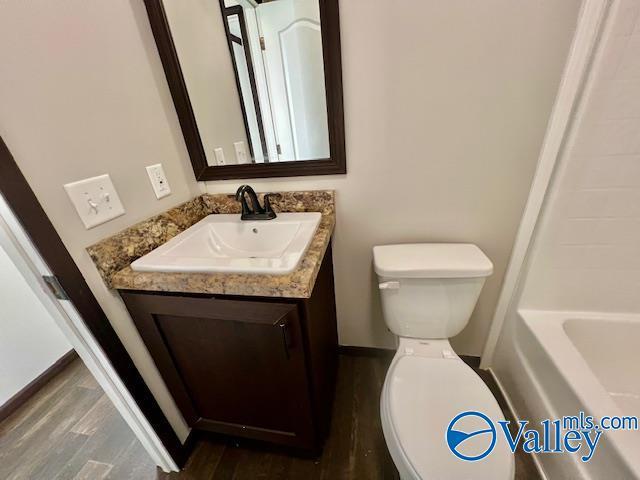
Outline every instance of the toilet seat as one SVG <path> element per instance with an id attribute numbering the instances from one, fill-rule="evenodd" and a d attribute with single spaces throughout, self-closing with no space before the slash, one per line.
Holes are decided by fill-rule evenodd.
<path id="1" fill-rule="evenodd" d="M 464 411 L 475 411 L 483 413 L 495 422 L 504 418 L 501 410 L 492 394 L 482 380 L 454 353 L 447 340 L 431 340 L 425 341 L 403 338 L 399 349 L 387 373 L 381 399 L 381 412 L 383 429 L 390 452 L 403 480 L 429 480 L 482 479 L 503 480 L 512 479 L 514 475 L 514 459 L 500 431 L 496 430 L 496 443 L 490 454 L 478 461 L 465 461 L 455 456 L 447 446 L 446 435 L 447 427 L 454 417 Z M 474 443 L 482 451 L 486 450 L 486 436 L 479 435 L 466 441 Z"/>

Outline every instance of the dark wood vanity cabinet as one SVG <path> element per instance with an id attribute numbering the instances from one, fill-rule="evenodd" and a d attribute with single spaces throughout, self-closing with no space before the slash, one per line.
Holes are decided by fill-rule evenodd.
<path id="1" fill-rule="evenodd" d="M 174 294 L 133 291 L 119 291 L 163 378 L 188 424 L 195 429 L 266 441 L 308 450 L 318 450 L 329 426 L 337 363 L 337 335 L 331 249 L 325 255 L 311 298 L 301 299 Z"/>

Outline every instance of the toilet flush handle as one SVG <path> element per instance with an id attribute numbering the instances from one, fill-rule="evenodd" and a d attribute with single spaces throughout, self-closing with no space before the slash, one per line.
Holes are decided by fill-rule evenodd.
<path id="1" fill-rule="evenodd" d="M 395 290 L 400 288 L 400 282 L 398 281 L 387 281 L 385 282 L 379 283 L 379 289 L 382 290 L 391 289 Z"/>

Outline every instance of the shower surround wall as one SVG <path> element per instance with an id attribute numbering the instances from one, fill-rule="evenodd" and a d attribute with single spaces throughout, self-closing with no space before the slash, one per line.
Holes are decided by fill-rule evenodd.
<path id="1" fill-rule="evenodd" d="M 543 419 L 577 414 L 581 410 L 596 416 L 624 414 L 620 399 L 633 406 L 640 402 L 640 392 L 632 351 L 623 352 L 623 343 L 615 338 L 633 338 L 640 322 L 640 153 L 640 0 L 614 0 L 601 32 L 601 36 L 579 105 L 573 118 L 551 182 L 526 260 L 519 277 L 518 287 L 511 300 L 490 367 L 507 396 L 517 416 L 536 424 Z M 538 454 L 537 458 L 548 478 L 640 478 L 640 462 L 636 456 L 640 445 L 640 432 L 607 433 L 601 446 L 589 463 L 582 463 L 577 456 Z M 613 372 L 602 378 L 601 371 Z"/>
<path id="2" fill-rule="evenodd" d="M 640 199 L 640 41 L 639 0 L 624 0 L 614 13 L 612 28 L 603 42 L 603 51 L 594 69 L 592 83 L 586 93 L 584 107 L 576 125 L 566 158 L 562 160 L 536 241 L 534 256 L 520 305 L 526 308 L 640 313 Z"/>

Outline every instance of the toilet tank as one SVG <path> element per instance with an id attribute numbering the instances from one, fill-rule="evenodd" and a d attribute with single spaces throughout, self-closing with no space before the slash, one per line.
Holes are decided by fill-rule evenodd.
<path id="1" fill-rule="evenodd" d="M 457 335 L 467 324 L 475 306 L 486 277 L 492 274 L 493 265 L 487 256 L 474 244 L 466 244 L 425 243 L 423 244 L 410 244 L 377 246 L 373 248 L 375 270 L 378 277 L 383 313 L 388 328 L 397 336 L 429 339 L 448 338 Z"/>

